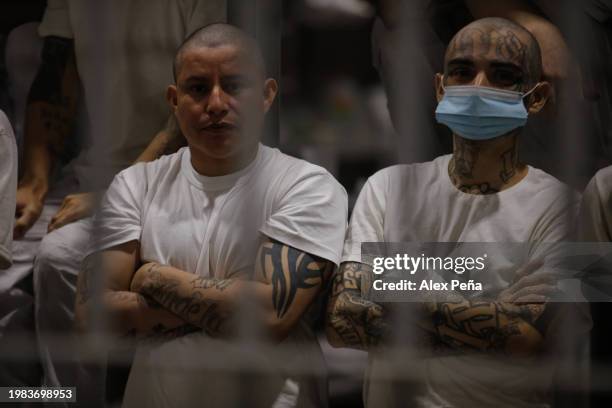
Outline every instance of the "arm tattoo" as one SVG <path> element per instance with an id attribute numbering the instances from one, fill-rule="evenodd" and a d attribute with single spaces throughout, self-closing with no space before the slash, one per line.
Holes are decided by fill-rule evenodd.
<path id="1" fill-rule="evenodd" d="M 167 341 L 193 333 L 201 330 L 200 328 L 189 324 L 182 325 L 174 328 L 168 328 L 160 323 L 151 328 L 150 332 L 146 333 L 138 333 L 137 328 L 128 329 L 121 338 L 137 340 L 141 342 L 162 342 Z"/>
<path id="2" fill-rule="evenodd" d="M 43 45 L 41 65 L 33 82 L 28 97 L 28 106 L 36 105 L 41 125 L 46 133 L 46 142 L 49 149 L 56 154 L 61 153 L 64 148 L 64 138 L 70 134 L 74 120 L 79 92 L 78 76 L 74 54 L 74 44 L 73 40 L 57 37 L 46 37 Z"/>
<path id="3" fill-rule="evenodd" d="M 146 295 L 153 299 L 166 309 L 196 326 L 205 329 L 208 334 L 212 336 L 219 335 L 229 317 L 228 313 L 220 309 L 219 305 L 205 299 L 202 290 L 215 289 L 222 291 L 234 283 L 231 279 L 224 280 L 208 279 L 196 277 L 191 281 L 191 291 L 187 296 L 179 290 L 180 283 L 178 280 L 164 277 L 156 268 L 160 265 L 152 264 L 148 271 L 148 279 L 150 283 L 145 287 Z"/>
<path id="4" fill-rule="evenodd" d="M 327 324 L 328 330 L 333 332 L 346 346 L 362 349 L 367 349 L 380 343 L 382 339 L 386 337 L 388 330 L 388 326 L 386 322 L 384 309 L 379 305 L 364 299 L 362 293 L 367 291 L 370 285 L 371 277 L 371 271 L 369 266 L 354 262 L 349 262 L 341 265 L 340 270 L 334 275 L 327 314 Z"/>
<path id="5" fill-rule="evenodd" d="M 298 289 L 307 289 L 314 288 L 322 284 L 326 274 L 330 268 L 330 263 L 322 259 L 313 256 L 278 242 L 268 242 L 263 245 L 258 259 L 265 278 L 271 282 L 273 291 L 272 296 L 273 306 L 278 318 L 282 318 L 290 308 L 296 295 Z"/>
<path id="6" fill-rule="evenodd" d="M 93 255 L 89 255 L 91 256 L 86 257 L 83 263 L 83 269 L 80 274 L 77 283 L 77 305 L 83 305 L 89 301 L 93 295 L 93 290 L 92 285 L 93 275 L 96 269 L 94 259 L 97 258 Z"/>
<path id="7" fill-rule="evenodd" d="M 425 305 L 429 312 L 427 318 L 432 320 L 430 330 L 434 336 L 437 346 L 441 343 L 452 349 L 462 351 L 478 351 L 512 353 L 508 348 L 510 342 L 520 336 L 524 336 L 536 342 L 542 338 L 542 333 L 536 329 L 536 322 L 545 307 L 539 304 L 523 305 L 519 306 L 502 302 L 476 301 L 461 300 L 457 302 L 429 303 Z M 424 326 L 428 326 L 427 322 Z"/>
<path id="8" fill-rule="evenodd" d="M 63 105 L 64 101 L 62 89 L 62 85 L 66 69 L 74 54 L 74 44 L 73 40 L 57 37 L 50 36 L 45 38 L 43 43 L 41 64 L 38 72 L 32 84 L 29 96 L 29 102 L 35 102 L 40 101 L 55 105 Z"/>

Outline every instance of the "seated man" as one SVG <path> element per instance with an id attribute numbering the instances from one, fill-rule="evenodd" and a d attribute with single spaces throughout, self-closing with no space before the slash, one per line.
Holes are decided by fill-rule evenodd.
<path id="1" fill-rule="evenodd" d="M 15 190 L 17 181 L 17 151 L 15 137 L 9 121 L 4 112 L 0 111 L 0 270 L 8 268 L 12 262 L 12 233 L 15 198 Z"/>
<path id="2" fill-rule="evenodd" d="M 589 183 L 583 193 L 579 221 L 579 233 L 582 241 L 608 242 L 612 242 L 612 167 L 607 167 L 598 171 Z"/>
<path id="3" fill-rule="evenodd" d="M 292 350 L 289 364 L 307 371 L 281 376 L 272 399 L 248 399 L 248 406 L 271 406 L 275 401 L 290 406 L 322 406 L 325 402 L 322 385 L 302 380 L 324 366 L 313 334 L 302 317 L 316 301 L 335 264 L 339 264 L 347 217 L 346 192 L 326 170 L 260 144 L 264 116 L 273 102 L 278 88 L 274 79 L 266 79 L 263 58 L 255 40 L 233 26 L 218 23 L 204 27 L 187 38 L 177 52 L 174 64 L 175 84 L 168 87 L 167 98 L 188 145 L 176 153 L 147 164 L 137 164 L 116 175 L 94 220 L 96 228 L 94 253 L 86 258 L 77 289 L 76 316 L 78 327 L 91 331 L 99 320 L 92 315 L 99 303 L 108 314 L 112 328 L 119 334 L 134 336 L 140 339 L 163 336 L 166 341 L 139 343 L 127 386 L 123 406 L 198 406 L 204 398 L 215 406 L 236 405 L 241 393 L 220 386 L 220 378 L 235 367 L 244 348 L 232 349 L 228 341 L 211 341 L 213 337 L 243 334 L 241 322 L 262 333 L 262 337 L 279 342 L 289 337 L 298 340 L 303 353 Z M 251 358 L 262 358 L 256 372 L 273 364 L 283 365 L 288 359 L 269 361 L 260 354 L 250 353 Z M 106 285 L 98 298 L 91 287 L 101 275 Z M 256 317 L 246 321 L 241 316 Z M 211 376 L 201 374 L 207 369 Z"/>
<path id="4" fill-rule="evenodd" d="M 542 364 L 539 352 L 550 338 L 556 309 L 545 302 L 553 288 L 553 283 L 532 273 L 539 265 L 529 258 L 513 263 L 502 273 L 491 268 L 482 274 L 494 287 L 488 299 L 475 297 L 450 300 L 421 302 L 414 320 L 392 323 L 397 314 L 367 299 L 371 269 L 360 245 L 365 242 L 485 242 L 542 244 L 567 240 L 570 228 L 568 215 L 574 212 L 576 198 L 566 186 L 541 170 L 522 164 L 518 157 L 519 136 L 529 114 L 536 114 L 545 106 L 551 86 L 541 80 L 541 59 L 538 45 L 530 32 L 506 19 L 488 18 L 473 22 L 456 34 L 446 51 L 444 74 L 436 75 L 437 119 L 453 131 L 453 154 L 439 157 L 431 162 L 389 167 L 370 177 L 357 200 L 348 229 L 341 266 L 335 277 L 328 309 L 327 335 L 332 346 L 364 349 L 371 352 L 364 395 L 366 406 L 464 407 L 471 406 L 546 406 L 551 377 L 548 365 Z M 397 337 L 397 331 L 406 325 L 423 347 L 418 356 L 430 356 L 416 361 L 402 361 L 411 377 L 398 380 L 402 388 L 390 388 L 389 372 L 383 363 L 386 340 Z M 398 360 L 390 350 L 389 358 Z"/>

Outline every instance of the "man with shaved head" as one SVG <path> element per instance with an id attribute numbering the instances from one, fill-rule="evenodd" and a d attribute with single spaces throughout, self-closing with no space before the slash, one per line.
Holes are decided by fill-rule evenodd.
<path id="1" fill-rule="evenodd" d="M 346 224 L 347 202 L 345 191 L 326 170 L 261 144 L 264 117 L 276 97 L 277 81 L 266 76 L 262 55 L 256 41 L 234 26 L 218 23 L 201 28 L 186 39 L 177 52 L 174 64 L 175 82 L 167 88 L 167 99 L 188 145 L 176 153 L 147 164 L 136 164 L 117 175 L 107 192 L 96 217 L 97 238 L 80 274 L 76 306 L 77 324 L 84 330 L 91 330 L 98 320 L 93 313 L 98 305 L 108 314 L 113 332 L 139 340 L 125 395 L 123 406 L 320 406 L 326 406 L 323 360 L 305 313 L 315 305 L 334 265 L 339 263 Z M 244 338 L 281 344 L 276 357 L 232 340 Z M 104 284 L 100 294 L 93 290 L 96 279 Z"/>
<path id="2" fill-rule="evenodd" d="M 327 334 L 331 345 L 366 350 L 370 353 L 364 396 L 366 406 L 467 407 L 549 407 L 552 375 L 549 344 L 559 338 L 554 331 L 560 316 L 558 308 L 546 301 L 555 290 L 554 279 L 541 272 L 541 257 L 549 254 L 544 243 L 555 244 L 569 239 L 576 197 L 565 185 L 539 169 L 523 164 L 517 154 L 521 132 L 529 117 L 540 112 L 549 98 L 550 85 L 541 78 L 541 59 L 538 44 L 529 32 L 508 20 L 487 18 L 473 22 L 458 32 L 446 50 L 444 72 L 436 75 L 435 84 L 438 103 L 435 118 L 453 132 L 453 153 L 425 163 L 388 167 L 370 177 L 357 200 L 349 224 L 340 268 L 334 276 L 327 314 Z M 427 298 L 415 297 L 413 315 L 397 315 L 397 308 L 371 302 L 372 282 L 373 261 L 362 249 L 362 242 L 470 243 L 522 243 L 530 251 L 506 252 L 503 244 L 494 247 L 506 256 L 489 257 L 487 267 L 476 277 L 485 289 L 478 291 L 453 291 L 444 296 L 425 291 Z M 415 360 L 398 359 L 396 353 L 408 346 L 412 352 L 401 354 L 421 357 Z M 400 332 L 408 331 L 413 342 L 396 344 L 406 340 Z"/>

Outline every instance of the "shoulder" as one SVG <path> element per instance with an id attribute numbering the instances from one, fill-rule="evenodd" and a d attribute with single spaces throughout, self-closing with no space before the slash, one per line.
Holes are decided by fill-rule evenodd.
<path id="1" fill-rule="evenodd" d="M 607 202 L 605 201 L 612 201 L 612 165 L 599 170 L 587 185 L 583 194 L 583 199 L 586 200 Z"/>
<path id="2" fill-rule="evenodd" d="M 542 170 L 534 167 L 529 166 L 528 182 L 530 191 L 533 195 L 546 196 L 552 201 L 563 198 L 563 201 L 567 200 L 576 201 L 580 199 L 580 194 L 568 185 Z"/>
<path id="3" fill-rule="evenodd" d="M 604 191 L 610 193 L 612 190 L 612 166 L 608 166 L 599 170 L 595 175 L 593 179 L 595 184 L 596 184 L 599 191 Z"/>
<path id="4" fill-rule="evenodd" d="M 440 176 L 444 175 L 451 155 L 445 155 L 430 161 L 418 163 L 406 164 L 400 164 L 387 167 L 380 170 L 368 178 L 368 184 L 375 188 L 379 188 L 393 185 L 398 187 L 408 185 L 413 188 L 420 184 L 430 184 L 434 181 L 438 180 Z"/>
<path id="5" fill-rule="evenodd" d="M 282 189 L 287 190 L 292 190 L 298 188 L 302 190 L 310 188 L 317 190 L 326 189 L 346 197 L 346 192 L 344 188 L 329 171 L 320 166 L 284 153 L 278 149 L 269 147 L 262 145 L 264 159 L 263 168 L 263 172 L 271 178 L 270 182 Z"/>
<path id="6" fill-rule="evenodd" d="M 115 176 L 115 180 L 130 185 L 142 185 L 146 186 L 160 184 L 161 181 L 170 177 L 176 177 L 181 167 L 183 156 L 188 153 L 188 147 L 184 147 L 174 154 L 169 155 L 165 155 L 153 161 L 137 163 L 121 171 Z"/>

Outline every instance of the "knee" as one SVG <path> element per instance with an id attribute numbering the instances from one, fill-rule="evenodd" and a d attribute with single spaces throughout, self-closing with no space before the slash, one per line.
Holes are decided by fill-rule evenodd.
<path id="1" fill-rule="evenodd" d="M 41 241 L 34 263 L 34 269 L 35 279 L 44 285 L 44 283 L 58 278 L 58 275 L 74 275 L 75 279 L 78 273 L 82 259 L 83 254 L 80 248 L 81 244 L 79 236 L 68 233 L 60 229 L 47 234 Z M 62 276 L 62 278 L 70 278 L 70 276 Z"/>

